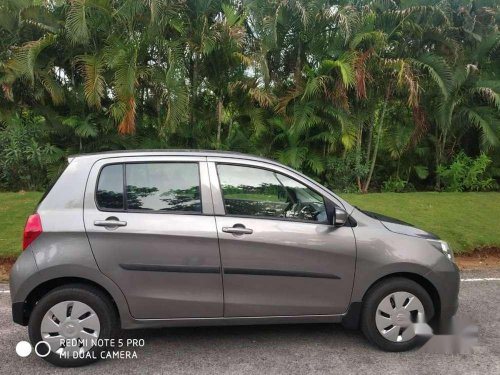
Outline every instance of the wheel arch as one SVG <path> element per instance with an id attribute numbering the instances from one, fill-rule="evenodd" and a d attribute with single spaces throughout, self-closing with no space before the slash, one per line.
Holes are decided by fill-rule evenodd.
<path id="1" fill-rule="evenodd" d="M 24 326 L 28 324 L 30 315 L 37 301 L 52 290 L 60 286 L 72 284 L 81 284 L 90 286 L 100 291 L 109 298 L 116 310 L 117 316 L 122 326 L 125 323 L 132 320 L 126 299 L 118 286 L 99 272 L 94 270 L 85 269 L 83 270 L 78 267 L 70 266 L 72 272 L 61 272 L 60 267 L 54 267 L 50 269 L 44 270 L 39 274 L 29 278 L 18 292 L 13 299 L 12 307 L 13 321 Z"/>
<path id="2" fill-rule="evenodd" d="M 60 277 L 45 281 L 33 289 L 28 295 L 25 301 L 23 323 L 28 323 L 31 312 L 38 301 L 44 296 L 56 288 L 61 286 L 78 284 L 88 286 L 100 291 L 110 300 L 114 308 L 118 318 L 121 316 L 116 302 L 111 293 L 105 288 L 99 284 L 91 280 L 80 277 Z"/>
<path id="3" fill-rule="evenodd" d="M 434 315 L 430 321 L 436 321 L 439 319 L 441 308 L 441 299 L 438 290 L 430 280 L 419 274 L 411 272 L 394 272 L 382 276 L 378 278 L 369 285 L 364 292 L 360 301 L 351 302 L 348 310 L 342 321 L 342 323 L 345 327 L 355 329 L 359 328 L 362 307 L 367 295 L 375 286 L 384 281 L 391 278 L 401 277 L 409 279 L 415 282 L 424 288 L 424 289 L 429 295 L 433 303 L 434 309 Z"/>
<path id="4" fill-rule="evenodd" d="M 364 301 L 369 291 L 379 283 L 388 279 L 398 277 L 406 278 L 411 280 L 422 286 L 429 295 L 433 303 L 434 309 L 434 315 L 433 319 L 439 314 L 441 307 L 441 303 L 440 296 L 437 289 L 431 281 L 425 277 L 421 275 L 416 273 L 406 272 L 396 272 L 384 276 L 378 279 L 369 286 L 363 295 L 362 301 Z"/>

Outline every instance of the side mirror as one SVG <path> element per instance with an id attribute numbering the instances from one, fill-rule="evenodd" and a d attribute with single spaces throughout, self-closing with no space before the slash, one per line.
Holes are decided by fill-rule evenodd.
<path id="1" fill-rule="evenodd" d="M 335 208 L 334 226 L 343 226 L 346 222 L 348 219 L 348 213 L 343 209 L 336 207 Z"/>
<path id="2" fill-rule="evenodd" d="M 336 207 L 334 203 L 328 200 L 326 200 L 326 211 L 328 223 L 331 225 L 338 226 L 343 226 L 346 222 L 348 218 L 348 215 L 346 211 L 338 207 Z"/>

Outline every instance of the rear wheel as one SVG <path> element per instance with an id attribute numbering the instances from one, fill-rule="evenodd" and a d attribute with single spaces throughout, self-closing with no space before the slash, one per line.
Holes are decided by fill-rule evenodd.
<path id="1" fill-rule="evenodd" d="M 37 345 L 37 352 L 46 360 L 55 365 L 65 367 L 75 367 L 89 364 L 98 360 L 107 348 L 97 345 L 97 340 L 113 338 L 117 330 L 117 318 L 114 307 L 108 297 L 99 290 L 85 285 L 75 284 L 56 288 L 43 297 L 35 306 L 30 317 L 29 328 L 30 341 L 34 347 L 40 342 L 45 342 Z"/>
<path id="2" fill-rule="evenodd" d="M 362 330 L 368 340 L 380 348 L 387 351 L 407 351 L 417 346 L 423 342 L 416 334 L 414 325 L 421 318 L 427 323 L 434 314 L 432 299 L 422 286 L 412 280 L 398 277 L 386 279 L 372 287 L 367 293 L 363 306 L 361 325 Z"/>

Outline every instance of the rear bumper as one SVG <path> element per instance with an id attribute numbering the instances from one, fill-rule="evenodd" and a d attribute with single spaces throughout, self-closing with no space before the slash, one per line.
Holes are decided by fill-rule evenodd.
<path id="1" fill-rule="evenodd" d="M 12 268 L 10 274 L 9 282 L 10 286 L 10 293 L 12 304 L 12 316 L 15 323 L 26 326 L 28 323 L 28 318 L 26 298 L 28 294 L 35 287 L 27 281 L 32 277 L 37 274 L 38 270 L 33 253 L 30 246 L 20 254 Z"/>

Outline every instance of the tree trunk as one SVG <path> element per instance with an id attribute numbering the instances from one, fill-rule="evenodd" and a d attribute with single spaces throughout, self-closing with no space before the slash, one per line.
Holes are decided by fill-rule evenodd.
<path id="1" fill-rule="evenodd" d="M 368 164 L 371 158 L 371 152 L 373 133 L 373 129 L 375 125 L 375 123 L 372 123 L 370 126 L 368 136 L 368 141 L 366 157 L 366 164 Z"/>
<path id="2" fill-rule="evenodd" d="M 300 82 L 301 76 L 301 66 L 302 62 L 301 58 L 302 50 L 302 44 L 300 40 L 299 39 L 297 50 L 297 55 L 294 72 L 294 77 L 295 85 L 298 86 Z"/>
<path id="3" fill-rule="evenodd" d="M 358 172 L 359 170 L 359 165 L 361 162 L 361 151 L 362 143 L 363 127 L 363 123 L 361 122 L 359 126 L 357 139 L 356 156 L 356 165 Z M 361 179 L 359 175 L 356 175 L 356 180 L 359 192 L 361 192 L 362 188 Z"/>
<path id="4" fill-rule="evenodd" d="M 381 114 L 378 122 L 378 126 L 376 138 L 374 146 L 373 153 L 369 173 L 367 179 L 363 188 L 363 192 L 367 192 L 369 188 L 373 174 L 374 169 L 376 162 L 381 137 L 383 128 L 383 123 L 387 107 L 388 100 L 389 98 L 390 86 L 387 87 L 386 96 L 383 105 Z"/>
<path id="5" fill-rule="evenodd" d="M 193 53 L 191 58 L 190 69 L 190 101 L 189 122 L 189 126 L 194 129 L 196 121 L 195 108 L 197 95 L 196 94 L 197 90 L 197 86 L 198 72 L 197 73 L 198 66 L 195 53 Z M 194 134 L 194 131 L 191 132 Z"/>
<path id="6" fill-rule="evenodd" d="M 381 120 L 379 125 L 378 128 L 377 135 L 375 143 L 373 152 L 373 156 L 371 162 L 369 173 L 367 179 L 363 188 L 364 193 L 368 192 L 368 191 L 371 181 L 373 174 L 374 169 L 376 162 L 377 155 L 381 136 L 382 130 L 382 117 L 381 115 Z M 384 110 L 383 113 L 384 115 Z"/>
<path id="7" fill-rule="evenodd" d="M 216 112 L 217 122 L 217 149 L 220 148 L 221 143 L 222 123 L 222 115 L 223 105 L 222 100 L 223 99 L 219 98 L 217 104 Z"/>
<path id="8" fill-rule="evenodd" d="M 446 128 L 445 128 L 442 133 L 442 134 L 436 137 L 436 150 L 435 154 L 436 172 L 436 182 L 435 189 L 439 191 L 440 189 L 441 191 L 441 180 L 439 175 L 437 172 L 438 167 L 442 164 L 443 161 L 443 157 L 446 145 L 447 136 L 447 132 Z M 439 130 L 436 131 L 439 132 Z"/>

